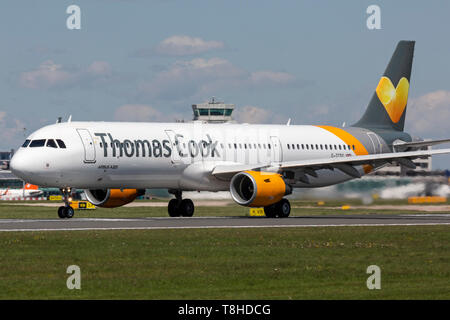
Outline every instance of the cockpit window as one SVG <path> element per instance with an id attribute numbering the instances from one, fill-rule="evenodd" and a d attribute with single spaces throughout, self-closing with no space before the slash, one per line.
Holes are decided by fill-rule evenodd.
<path id="1" fill-rule="evenodd" d="M 27 141 L 26 139 L 22 146 L 24 148 L 25 148 L 29 145 L 31 140 L 27 139 Z"/>
<path id="2" fill-rule="evenodd" d="M 39 140 L 34 140 L 30 143 L 29 147 L 43 147 L 45 145 L 45 141 L 47 140 L 43 139 L 37 139 Z"/>
<path id="3" fill-rule="evenodd" d="M 58 144 L 60 148 L 66 148 L 66 147 L 65 143 L 61 140 L 60 139 L 56 139 L 56 141 Z"/>
<path id="4" fill-rule="evenodd" d="M 48 141 L 47 139 L 47 143 L 46 146 L 48 147 L 57 148 L 57 146 L 54 140 L 53 139 L 49 139 Z"/>

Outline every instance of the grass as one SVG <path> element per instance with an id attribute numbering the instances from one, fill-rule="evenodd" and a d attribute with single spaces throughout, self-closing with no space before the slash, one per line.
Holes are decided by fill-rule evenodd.
<path id="1" fill-rule="evenodd" d="M 0 299 L 450 299 L 450 226 L 390 226 L 383 227 L 283 228 L 159 230 L 22 232 L 0 232 Z M 343 211 L 334 209 L 345 204 L 356 206 L 362 204 L 356 200 L 348 201 L 329 201 L 320 206 L 314 201 L 292 201 L 292 215 L 357 214 L 383 213 L 387 214 L 412 213 L 417 211 L 356 209 Z M 165 207 L 127 207 L 78 211 L 75 217 L 111 217 L 122 218 L 168 216 Z M 16 206 L 9 202 L 0 202 L 0 218 L 56 218 L 56 207 Z M 218 207 L 196 207 L 196 216 L 246 216 L 249 209 L 232 204 Z M 379 265 L 382 275 L 382 290 L 368 290 L 366 269 L 371 264 Z M 81 290 L 67 290 L 67 266 L 76 264 L 81 268 Z M 406 201 L 375 201 L 374 204 L 406 204 Z"/>
<path id="2" fill-rule="evenodd" d="M 448 226 L 372 227 L 225 229 L 102 231 L 0 233 L 0 299 L 450 299 L 450 235 Z M 368 290 L 366 286 L 366 268 L 373 263 L 381 268 L 381 290 Z M 66 267 L 74 264 L 81 268 L 81 290 L 67 290 L 66 285 Z"/>
<path id="3" fill-rule="evenodd" d="M 420 208 L 412 210 L 376 209 L 358 208 L 356 207 L 364 204 L 359 200 L 356 199 L 352 200 L 331 200 L 327 201 L 322 205 L 318 205 L 317 201 L 313 201 L 291 200 L 291 216 L 320 215 L 372 214 L 407 214 L 421 213 Z M 164 205 L 163 207 L 121 207 L 112 209 L 102 208 L 98 208 L 94 210 L 77 210 L 74 216 L 80 218 L 85 217 L 108 218 L 129 218 L 152 217 L 168 217 L 167 209 Z M 29 206 L 16 205 L 18 202 L 10 201 L 0 201 L 0 219 L 12 219 L 16 218 L 25 219 L 52 219 L 57 218 L 57 207 Z M 240 206 L 236 204 L 232 203 L 214 207 L 196 206 L 195 211 L 195 216 L 245 216 L 249 215 L 249 208 Z M 408 202 L 404 200 L 377 200 L 372 203 L 374 205 L 404 205 Z M 336 210 L 344 205 L 350 205 L 352 210 Z M 28 204 L 35 204 L 38 202 L 29 201 Z M 153 202 L 161 202 L 162 200 L 152 201 Z M 49 201 L 41 201 L 45 204 Z"/>

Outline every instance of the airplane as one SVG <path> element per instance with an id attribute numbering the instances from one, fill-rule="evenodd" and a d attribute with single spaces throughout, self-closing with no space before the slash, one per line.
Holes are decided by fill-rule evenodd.
<path id="1" fill-rule="evenodd" d="M 9 189 L 11 188 L 4 189 L 0 189 L 0 199 L 4 198 L 19 197 L 37 197 L 42 195 L 44 191 L 37 189 L 40 188 L 36 185 L 33 185 L 29 183 L 26 183 L 24 187 L 25 188 L 17 189 Z"/>
<path id="2" fill-rule="evenodd" d="M 241 206 L 263 207 L 267 218 L 284 218 L 290 216 L 291 206 L 285 196 L 290 194 L 294 188 L 316 188 L 340 183 L 357 178 L 392 163 L 415 169 L 414 159 L 440 154 L 450 153 L 450 149 L 422 150 L 428 146 L 448 142 L 448 139 L 429 141 L 413 137 L 404 131 L 407 102 L 415 41 L 399 41 L 389 63 L 377 86 L 364 114 L 359 121 L 348 127 L 337 127 L 326 125 L 284 125 L 223 123 L 215 124 L 196 121 L 185 123 L 103 122 L 62 122 L 46 126 L 32 133 L 14 155 L 10 163 L 11 170 L 15 175 L 40 186 L 61 188 L 65 205 L 58 208 L 59 218 L 71 218 L 74 214 L 68 198 L 72 188 L 84 189 L 87 199 L 96 206 L 112 208 L 121 206 L 133 201 L 147 189 L 158 188 L 167 190 L 176 197 L 168 202 L 168 212 L 171 217 L 191 217 L 194 213 L 194 203 L 189 199 L 182 199 L 182 191 L 230 191 L 232 199 Z"/>

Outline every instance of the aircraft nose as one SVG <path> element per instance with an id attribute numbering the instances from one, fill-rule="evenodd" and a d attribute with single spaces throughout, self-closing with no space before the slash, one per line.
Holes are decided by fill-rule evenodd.
<path id="1" fill-rule="evenodd" d="M 13 157 L 10 162 L 10 168 L 12 173 L 17 176 L 23 179 L 26 179 L 26 176 L 30 175 L 32 170 L 31 169 L 30 165 L 32 161 L 32 160 L 27 157 L 24 153 L 19 151 L 20 152 L 15 153 Z"/>

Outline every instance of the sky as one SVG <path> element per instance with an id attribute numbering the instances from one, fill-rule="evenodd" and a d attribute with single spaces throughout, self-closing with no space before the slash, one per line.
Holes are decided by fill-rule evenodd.
<path id="1" fill-rule="evenodd" d="M 45 0 L 37 1 L 3 0 L 0 12 L 0 38 L 2 42 L 0 53 L 0 150 L 16 149 L 31 132 L 60 118 L 67 119 L 71 114 L 73 120 L 115 121 L 171 121 L 192 119 L 192 104 L 208 101 L 212 97 L 236 105 L 235 117 L 237 121 L 255 123 L 286 123 L 290 117 L 292 124 L 308 124 L 351 125 L 361 117 L 399 40 L 415 40 L 416 44 L 406 119 L 406 131 L 415 136 L 425 138 L 450 138 L 448 123 L 450 119 L 450 38 L 449 1 L 273 1 L 149 0 Z M 365 12 L 370 5 L 380 6 L 381 29 L 368 29 L 366 20 L 372 15 Z M 65 10 L 73 4 L 80 8 L 80 29 L 69 29 L 66 22 L 72 15 Z M 434 156 L 433 168 L 450 169 L 450 156 Z"/>

